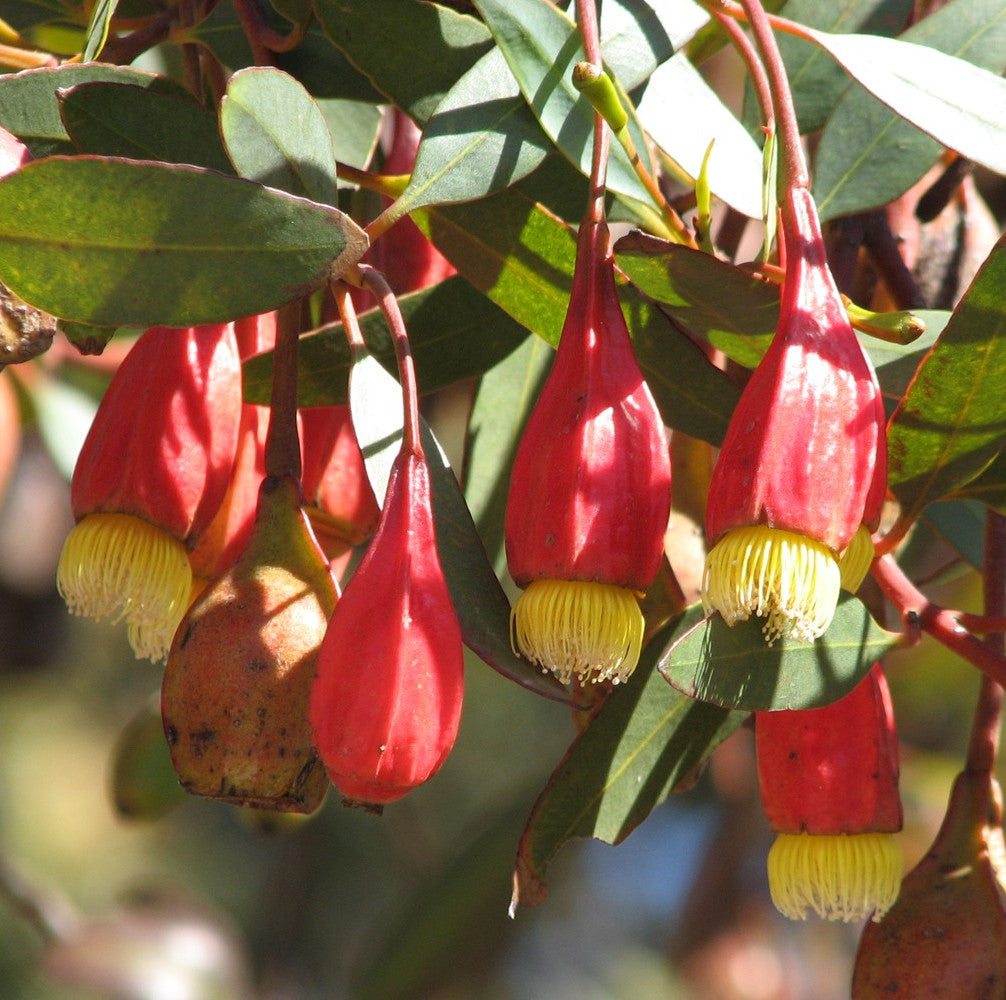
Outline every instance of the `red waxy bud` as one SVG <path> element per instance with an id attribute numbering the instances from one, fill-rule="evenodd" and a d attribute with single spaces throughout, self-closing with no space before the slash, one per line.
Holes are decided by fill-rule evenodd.
<path id="1" fill-rule="evenodd" d="M 211 522 L 225 495 L 233 468 L 241 406 L 241 375 L 232 326 L 214 325 L 182 330 L 153 327 L 140 337 L 115 374 L 88 433 L 74 472 L 70 499 L 78 523 L 65 542 L 58 570 L 58 587 L 72 612 L 99 618 L 110 616 L 127 621 L 130 641 L 138 657 L 163 658 L 189 601 L 193 581 L 186 550 Z"/>
<path id="2" fill-rule="evenodd" d="M 890 693 L 879 663 L 847 696 L 823 708 L 795 711 L 761 712 L 756 714 L 756 747 L 762 801 L 766 816 L 778 836 L 769 857 L 769 881 L 773 900 L 783 915 L 802 920 L 808 908 L 827 919 L 860 920 L 872 913 L 878 921 L 896 900 L 901 877 L 901 854 L 891 834 L 902 829 L 902 810 L 898 789 L 898 751 Z"/>
<path id="3" fill-rule="evenodd" d="M 400 798 L 435 774 L 454 744 L 460 720 L 464 678 L 461 634 L 437 554 L 427 465 L 424 459 L 403 451 L 393 467 L 377 532 L 337 607 L 323 641 L 309 710 L 316 746 L 334 784 L 347 800 L 380 805 Z"/>
<path id="4" fill-rule="evenodd" d="M 866 518 L 868 500 L 882 499 L 886 475 L 885 419 L 880 390 L 872 368 L 854 334 L 828 266 L 814 203 L 808 191 L 797 187 L 788 192 L 781 207 L 786 263 L 778 328 L 772 344 L 747 384 L 732 418 L 712 478 L 706 517 L 706 536 L 714 546 L 708 557 L 703 582 L 703 604 L 720 612 L 729 625 L 753 615 L 765 618 L 764 632 L 770 642 L 782 634 L 810 640 L 824 633 L 833 615 L 840 587 L 839 557 Z"/>
<path id="5" fill-rule="evenodd" d="M 635 667 L 641 646 L 643 621 L 635 594 L 649 586 L 658 571 L 669 514 L 671 472 L 667 437 L 661 417 L 638 366 L 618 300 L 607 226 L 586 221 L 580 229 L 571 299 L 553 367 L 522 436 L 512 473 L 505 523 L 506 550 L 511 576 L 525 590 L 513 609 L 512 632 L 517 650 L 567 681 L 574 672 L 584 680 L 626 679 Z"/>
<path id="6" fill-rule="evenodd" d="M 174 766 L 184 787 L 192 793 L 245 805 L 282 811 L 311 812 L 320 804 L 328 784 L 311 741 L 307 710 L 320 644 L 337 599 L 336 587 L 300 505 L 300 483 L 289 477 L 269 477 L 262 482 L 256 518 L 247 546 L 237 561 L 198 598 L 179 626 L 169 653 L 162 686 L 162 719 Z"/>
<path id="7" fill-rule="evenodd" d="M 334 558 L 349 548 L 360 544 L 372 534 L 380 515 L 380 509 L 367 476 L 362 453 L 355 435 L 347 406 L 306 407 L 301 413 L 303 465 L 302 474 L 306 510 L 320 543 L 330 558 Z"/>

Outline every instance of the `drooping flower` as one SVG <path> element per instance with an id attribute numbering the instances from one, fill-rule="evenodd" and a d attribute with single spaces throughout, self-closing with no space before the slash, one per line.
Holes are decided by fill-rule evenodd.
<path id="1" fill-rule="evenodd" d="M 242 805 L 286 812 L 312 812 L 320 805 L 329 784 L 312 743 L 307 711 L 320 645 L 338 596 L 335 583 L 302 509 L 299 481 L 289 476 L 268 476 L 261 484 L 256 517 L 249 540 L 237 561 L 205 590 L 188 611 L 176 633 L 168 657 L 162 685 L 161 712 L 166 737 L 179 780 L 189 792 Z"/>
<path id="2" fill-rule="evenodd" d="M 141 336 L 118 369 L 100 405 L 75 467 L 71 490 L 72 509 L 78 522 L 65 542 L 58 569 L 57 585 L 72 613 L 127 622 L 130 643 L 138 657 L 163 658 L 189 601 L 193 581 L 187 549 L 212 520 L 225 494 L 234 462 L 241 403 L 240 369 L 232 326 L 220 324 L 186 329 L 152 328 Z"/>
<path id="3" fill-rule="evenodd" d="M 316 746 L 333 783 L 348 801 L 379 806 L 399 799 L 438 771 L 455 742 L 460 720 L 464 681 L 461 633 L 439 561 L 431 506 L 428 464 L 422 456 L 403 449 L 393 467 L 377 532 L 336 608 L 323 641 L 310 703 L 310 718 Z"/>
<path id="4" fill-rule="evenodd" d="M 511 576 L 525 590 L 514 606 L 511 621 L 512 641 L 519 652 L 568 682 L 573 674 L 586 681 L 626 680 L 639 658 L 644 624 L 636 595 L 650 586 L 658 571 L 670 506 L 670 458 L 664 424 L 636 361 L 618 299 L 607 225 L 586 221 L 581 225 L 570 303 L 553 367 L 524 431 L 512 471 L 505 523 L 506 552 Z"/>
<path id="5" fill-rule="evenodd" d="M 813 199 L 804 187 L 789 189 L 781 206 L 786 268 L 778 326 L 773 342 L 748 382 L 733 415 L 713 473 L 706 516 L 706 535 L 711 546 L 703 578 L 702 597 L 707 611 L 717 610 L 730 626 L 753 615 L 765 619 L 764 634 L 770 643 L 782 635 L 810 641 L 824 633 L 833 616 L 840 588 L 839 558 L 868 517 L 867 507 L 886 487 L 885 419 L 880 391 L 873 369 L 857 341 L 829 269 Z"/>
<path id="6" fill-rule="evenodd" d="M 764 811 L 777 836 L 768 858 L 769 885 L 774 904 L 786 917 L 803 920 L 809 910 L 828 920 L 858 921 L 872 914 L 879 921 L 897 898 L 902 872 L 902 856 L 893 834 L 902 828 L 902 809 L 898 789 L 898 748 L 890 695 L 879 663 L 851 692 L 835 703 L 817 709 L 757 713 L 755 726 L 758 769 Z"/>

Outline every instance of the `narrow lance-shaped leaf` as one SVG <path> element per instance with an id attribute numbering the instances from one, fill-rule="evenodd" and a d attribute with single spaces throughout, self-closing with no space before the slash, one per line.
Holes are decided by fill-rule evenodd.
<path id="1" fill-rule="evenodd" d="M 258 67 L 237 72 L 230 80 L 220 108 L 220 128 L 231 159 L 241 176 L 329 205 L 337 204 L 335 157 L 332 138 L 319 107 L 301 84 L 288 74 L 272 68 Z"/>
<path id="2" fill-rule="evenodd" d="M 718 745 L 742 723 L 747 715 L 690 699 L 668 687 L 654 666 L 666 638 L 666 630 L 649 645 L 627 684 L 616 687 L 566 753 L 533 808 L 518 849 L 511 914 L 519 903 L 533 905 L 542 901 L 547 893 L 546 868 L 564 844 L 575 838 L 593 837 L 614 845 L 622 841 L 657 806 L 693 777 L 696 769 Z"/>
<path id="3" fill-rule="evenodd" d="M 761 631 L 763 622 L 753 618 L 729 628 L 717 613 L 707 619 L 698 604 L 685 613 L 665 642 L 657 665 L 666 680 L 680 692 L 717 705 L 749 711 L 766 711 L 814 708 L 836 701 L 853 688 L 876 661 L 900 639 L 877 626 L 862 603 L 849 595 L 840 601 L 832 622 L 824 636 L 811 642 L 783 638 L 768 646 Z"/>
<path id="4" fill-rule="evenodd" d="M 104 326 L 199 325 L 270 310 L 338 276 L 361 256 L 367 245 L 366 235 L 346 216 L 336 210 L 235 178 L 193 167 L 80 156 L 36 160 L 0 181 L 0 279 L 27 301 L 62 318 Z"/>
<path id="5" fill-rule="evenodd" d="M 891 487 L 902 506 L 902 518 L 912 519 L 929 503 L 942 498 L 974 479 L 1002 451 L 1006 437 L 1006 308 L 1002 293 L 1006 285 L 1006 238 L 1001 239 L 984 264 L 917 373 L 904 400 L 892 418 L 889 430 L 889 474 Z"/>
<path id="6" fill-rule="evenodd" d="M 544 675 L 529 662 L 517 656 L 511 648 L 509 623 L 510 605 L 489 562 L 455 476 L 442 449 L 425 422 L 421 421 L 422 440 L 430 470 L 438 550 L 465 644 L 493 669 L 532 691 L 552 699 L 568 700 L 567 692 L 552 675 Z M 350 401 L 354 428 L 365 459 L 369 479 L 377 497 L 384 498 L 391 465 L 400 446 L 402 422 L 401 390 L 396 380 L 366 353 L 361 352 L 350 379 Z"/>
<path id="7" fill-rule="evenodd" d="M 111 22 L 118 5 L 118 0 L 99 0 L 93 7 L 90 20 L 87 28 L 85 43 L 81 56 L 82 62 L 90 62 L 96 59 L 106 42 Z"/>

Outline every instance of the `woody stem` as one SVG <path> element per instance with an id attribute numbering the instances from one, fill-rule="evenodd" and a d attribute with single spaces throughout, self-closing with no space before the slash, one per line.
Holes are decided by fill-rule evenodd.
<path id="1" fill-rule="evenodd" d="M 297 393 L 300 299 L 278 309 L 276 343 L 273 355 L 273 376 L 270 406 L 270 417 L 265 448 L 265 468 L 267 476 L 290 476 L 299 479 L 301 474 L 300 444 L 297 423 Z"/>

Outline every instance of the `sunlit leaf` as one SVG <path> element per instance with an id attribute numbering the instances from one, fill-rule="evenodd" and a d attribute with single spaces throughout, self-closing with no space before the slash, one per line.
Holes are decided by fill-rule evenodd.
<path id="1" fill-rule="evenodd" d="M 889 428 L 889 476 L 891 488 L 902 506 L 902 516 L 909 520 L 931 502 L 943 498 L 976 477 L 998 455 L 1006 441 L 1006 313 L 1002 292 L 1006 284 L 1006 240 L 1000 240 L 951 316 L 941 336 L 923 362 Z"/>
<path id="2" fill-rule="evenodd" d="M 194 165 L 231 173 L 231 167 L 220 140 L 216 115 L 191 99 L 132 84 L 97 82 L 76 85 L 58 92 L 61 114 L 67 133 L 77 149 L 84 153 Z"/>
<path id="3" fill-rule="evenodd" d="M 241 176 L 326 204 L 335 205 L 337 201 L 334 148 L 331 134 L 319 107 L 300 83 L 281 71 L 264 67 L 243 70 L 231 77 L 220 106 L 220 129 L 230 157 Z"/>
<path id="4" fill-rule="evenodd" d="M 106 326 L 197 325 L 270 310 L 322 283 L 359 258 L 367 245 L 362 233 L 343 213 L 239 179 L 192 167 L 79 156 L 36 160 L 0 181 L 0 278 L 25 300 L 63 318 Z"/>
<path id="5" fill-rule="evenodd" d="M 753 618 L 729 628 L 717 613 L 705 620 L 701 606 L 695 606 L 685 614 L 666 641 L 657 666 L 669 683 L 686 695 L 721 706 L 752 711 L 814 708 L 836 701 L 851 690 L 878 659 L 896 643 L 899 637 L 878 627 L 860 601 L 847 596 L 840 601 L 834 619 L 823 637 L 812 642 L 783 638 L 768 646 L 762 633 L 763 620 Z"/>
<path id="6" fill-rule="evenodd" d="M 620 842 L 657 806 L 693 777 L 695 770 L 717 746 L 743 722 L 747 715 L 690 699 L 669 687 L 656 669 L 656 657 L 666 638 L 666 630 L 647 647 L 629 683 L 615 688 L 564 756 L 533 808 L 519 846 L 511 911 L 519 904 L 533 905 L 544 900 L 546 869 L 561 847 L 572 839 L 593 837 L 615 845 Z"/>
<path id="7" fill-rule="evenodd" d="M 954 0 L 904 33 L 898 42 L 876 38 L 859 43 L 864 36 L 830 36 L 828 44 L 835 56 L 862 85 L 887 104 L 882 104 L 859 88 L 852 88 L 838 104 L 824 130 L 815 158 L 814 191 L 823 219 L 880 206 L 904 193 L 936 160 L 943 144 L 1003 172 L 1006 158 L 1006 82 L 996 77 L 1006 66 L 1006 10 L 1000 0 Z"/>
<path id="8" fill-rule="evenodd" d="M 90 62 L 96 59 L 107 39 L 111 21 L 115 14 L 118 0 L 97 0 L 91 12 L 91 16 L 86 33 L 86 37 L 81 56 L 82 62 Z"/>

